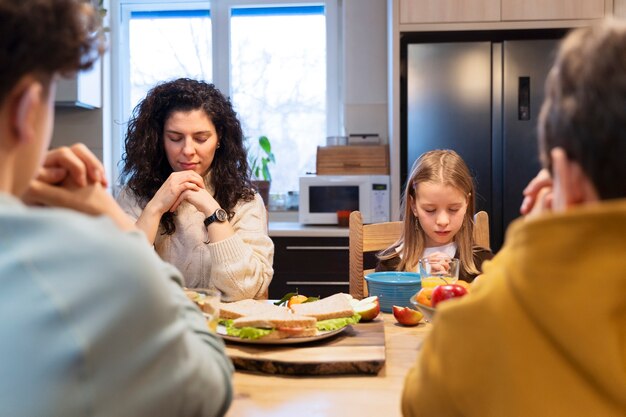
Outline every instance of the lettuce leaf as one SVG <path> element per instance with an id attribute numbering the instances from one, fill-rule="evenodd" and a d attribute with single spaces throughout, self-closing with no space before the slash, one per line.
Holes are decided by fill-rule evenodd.
<path id="1" fill-rule="evenodd" d="M 349 325 L 358 323 L 361 317 L 357 312 L 353 316 L 349 317 L 340 318 L 323 320 L 317 322 L 316 326 L 319 331 L 331 331 L 339 329 Z"/>
<path id="2" fill-rule="evenodd" d="M 266 329 L 251 327 L 235 328 L 237 327 L 232 326 L 233 320 L 231 319 L 220 319 L 218 323 L 224 325 L 227 335 L 237 337 L 244 339 L 248 339 L 252 340 L 260 338 L 265 336 L 271 333 L 274 329 Z"/>
<path id="3" fill-rule="evenodd" d="M 252 340 L 261 338 L 270 334 L 275 329 L 265 329 L 253 327 L 245 327 L 239 328 L 231 327 L 227 327 L 226 330 L 228 335 L 238 337 L 244 339 L 248 339 Z"/>

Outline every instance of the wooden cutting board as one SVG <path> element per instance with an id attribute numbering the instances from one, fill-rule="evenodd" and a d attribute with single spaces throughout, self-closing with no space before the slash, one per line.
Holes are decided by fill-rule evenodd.
<path id="1" fill-rule="evenodd" d="M 306 344 L 286 345 L 272 345 L 246 344 L 235 342 L 226 342 L 226 351 L 237 369 L 272 374 L 301 375 L 360 374 L 377 374 L 384 365 L 385 361 L 385 337 L 382 317 L 370 323 L 362 323 L 350 326 L 342 332 L 330 338 Z"/>

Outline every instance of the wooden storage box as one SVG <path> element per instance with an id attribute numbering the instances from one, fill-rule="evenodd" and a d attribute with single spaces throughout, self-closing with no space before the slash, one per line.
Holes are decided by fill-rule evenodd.
<path id="1" fill-rule="evenodd" d="M 353 145 L 351 146 L 341 146 L 319 147 L 317 149 L 316 170 L 318 175 L 365 175 L 370 174 L 389 175 L 389 154 L 388 145 Z"/>

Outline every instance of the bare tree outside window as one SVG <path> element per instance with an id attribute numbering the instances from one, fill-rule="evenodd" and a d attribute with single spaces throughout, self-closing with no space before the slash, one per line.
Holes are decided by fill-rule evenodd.
<path id="1" fill-rule="evenodd" d="M 298 177 L 315 169 L 316 147 L 324 143 L 326 132 L 326 59 L 325 18 L 323 14 L 281 15 L 247 15 L 239 16 L 235 14 L 231 19 L 231 76 L 232 96 L 247 136 L 255 138 L 262 135 L 268 136 L 272 143 L 272 149 L 276 156 L 276 165 L 273 169 L 271 193 L 283 193 L 298 189 Z"/>
<path id="2" fill-rule="evenodd" d="M 186 77 L 208 81 L 212 81 L 212 47 L 211 22 L 208 10 L 188 11 L 186 15 L 180 16 L 171 12 L 133 12 L 130 22 L 129 29 L 131 109 L 137 104 L 156 83 L 182 77 Z"/>

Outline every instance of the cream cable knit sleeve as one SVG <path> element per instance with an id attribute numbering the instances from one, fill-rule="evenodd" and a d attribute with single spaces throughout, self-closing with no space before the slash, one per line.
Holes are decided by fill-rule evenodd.
<path id="1" fill-rule="evenodd" d="M 185 202 L 177 209 L 175 219 L 176 232 L 171 235 L 165 235 L 160 228 L 154 245 L 158 254 L 165 260 L 176 266 L 183 274 L 186 286 L 194 288 L 203 287 L 215 287 L 222 292 L 224 301 L 233 301 L 248 298 L 259 298 L 266 292 L 273 276 L 273 267 L 274 245 L 268 235 L 267 224 L 267 211 L 258 193 L 253 201 L 238 203 L 234 208 L 235 216 L 229 220 L 236 234 L 222 241 L 205 243 L 208 236 L 203 221 L 205 216 L 192 205 Z M 131 192 L 125 188 L 118 197 L 118 201 L 124 210 L 135 219 L 139 217 L 142 209 Z"/>

